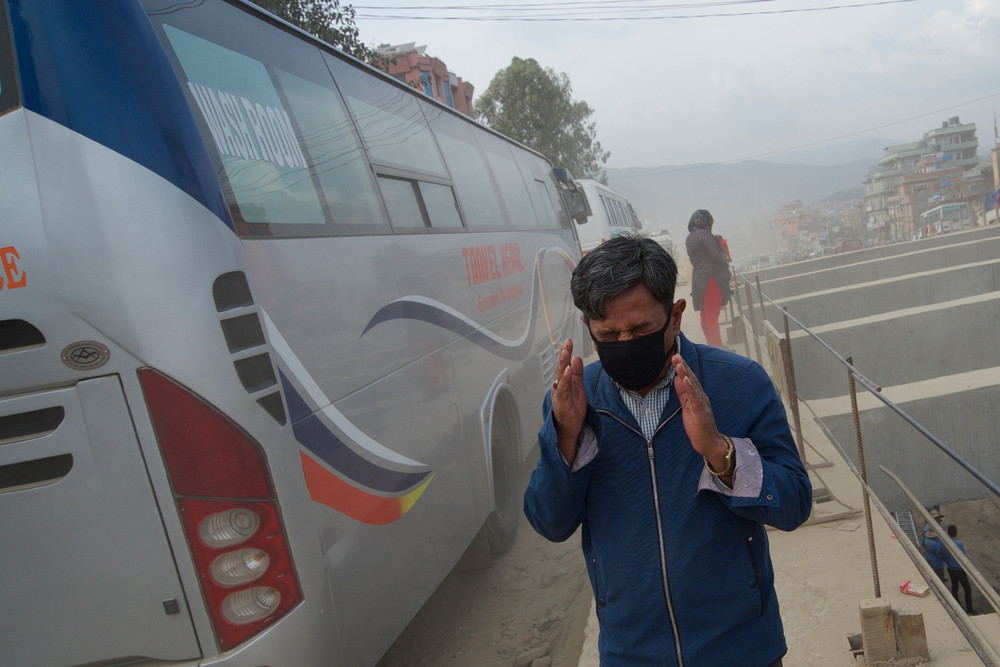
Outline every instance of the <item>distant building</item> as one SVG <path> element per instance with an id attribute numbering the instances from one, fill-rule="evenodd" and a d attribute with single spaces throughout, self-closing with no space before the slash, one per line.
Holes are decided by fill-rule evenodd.
<path id="1" fill-rule="evenodd" d="M 782 203 L 780 209 L 772 214 L 771 220 L 776 242 L 776 251 L 779 256 L 787 256 L 798 259 L 803 257 L 812 250 L 812 238 L 815 231 L 815 219 L 812 209 L 798 200 Z"/>
<path id="2" fill-rule="evenodd" d="M 416 46 L 413 42 L 394 46 L 380 45 L 376 51 L 392 59 L 387 72 L 392 76 L 423 92 L 427 95 L 466 115 L 471 117 L 473 91 L 474 87 L 449 71 L 444 63 L 436 58 L 426 55 L 426 46 Z"/>
<path id="3" fill-rule="evenodd" d="M 946 201 L 958 201 L 968 197 L 969 184 L 963 184 L 963 177 L 979 167 L 978 143 L 975 124 L 963 124 L 957 115 L 942 123 L 941 127 L 926 132 L 920 141 L 887 147 L 877 166 L 870 172 L 865 183 L 865 205 L 868 229 L 874 231 L 883 242 L 908 240 L 921 234 L 918 223 L 920 214 Z"/>
<path id="4" fill-rule="evenodd" d="M 916 173 L 900 175 L 895 195 L 888 197 L 887 201 L 890 211 L 890 219 L 899 239 L 909 239 L 914 238 L 924 233 L 919 224 L 920 215 L 946 201 L 952 201 L 956 199 L 953 195 L 962 182 L 964 169 L 942 161 L 935 156 L 929 156 L 917 162 Z"/>
<path id="5" fill-rule="evenodd" d="M 810 207 L 797 200 L 783 203 L 780 208 L 770 216 L 775 239 L 775 249 L 779 263 L 801 260 L 820 255 L 841 252 L 845 243 L 860 245 L 865 244 L 859 199 L 819 202 Z"/>

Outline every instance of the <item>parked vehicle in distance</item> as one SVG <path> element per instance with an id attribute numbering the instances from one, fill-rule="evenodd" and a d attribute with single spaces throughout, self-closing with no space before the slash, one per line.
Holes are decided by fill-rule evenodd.
<path id="1" fill-rule="evenodd" d="M 962 202 L 941 205 L 920 214 L 920 224 L 921 228 L 927 236 L 931 236 L 943 233 L 972 228 L 972 216 L 967 203 Z"/>
<path id="2" fill-rule="evenodd" d="M 863 249 L 864 245 L 862 240 L 857 238 L 849 238 L 851 239 L 846 239 L 841 242 L 838 247 L 838 253 L 841 253 L 855 251 Z"/>
<path id="3" fill-rule="evenodd" d="M 639 232 L 643 226 L 630 202 L 624 197 L 600 182 L 588 179 L 577 179 L 576 184 L 583 191 L 587 205 L 587 220 L 574 225 L 580 244 L 581 250 L 585 254 L 609 238 L 627 232 Z"/>

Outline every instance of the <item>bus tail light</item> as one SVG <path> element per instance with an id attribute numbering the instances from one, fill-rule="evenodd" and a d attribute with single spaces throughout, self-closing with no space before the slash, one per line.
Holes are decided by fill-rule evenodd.
<path id="1" fill-rule="evenodd" d="M 269 555 L 265 551 L 258 549 L 239 549 L 241 550 L 224 552 L 212 562 L 211 571 L 213 580 L 223 586 L 236 586 L 256 580 L 267 572 L 270 561 Z"/>
<path id="2" fill-rule="evenodd" d="M 221 548 L 241 543 L 256 531 L 260 523 L 260 517 L 256 514 L 243 508 L 239 508 L 211 514 L 199 524 L 199 537 L 208 547 Z"/>
<path id="3" fill-rule="evenodd" d="M 240 625 L 254 622 L 261 618 L 265 618 L 273 613 L 281 601 L 281 594 L 272 587 L 258 586 L 252 588 L 239 591 L 228 596 L 223 600 L 222 607 L 223 614 L 229 622 Z"/>
<path id="4" fill-rule="evenodd" d="M 258 444 L 234 423 L 198 397 L 153 369 L 142 369 L 139 376 L 165 463 L 219 648 L 225 652 L 267 628 L 303 599 L 282 524 L 266 460 Z"/>

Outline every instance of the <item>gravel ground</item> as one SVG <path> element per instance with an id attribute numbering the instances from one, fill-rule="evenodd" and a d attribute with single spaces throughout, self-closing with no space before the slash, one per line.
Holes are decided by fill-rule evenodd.
<path id="1" fill-rule="evenodd" d="M 579 532 L 564 543 L 551 543 L 537 535 L 522 515 L 515 544 L 510 551 L 485 564 L 482 558 L 468 558 L 453 571 L 379 663 L 379 667 L 427 666 L 438 667 L 488 667 L 492 666 L 545 667 L 576 667 L 579 663 L 584 630 L 589 612 L 591 593 L 580 549 Z M 537 456 L 532 457 L 521 473 L 525 485 Z"/>

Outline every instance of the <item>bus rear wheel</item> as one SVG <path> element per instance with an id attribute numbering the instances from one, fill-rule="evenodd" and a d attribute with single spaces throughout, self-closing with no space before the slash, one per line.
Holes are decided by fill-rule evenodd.
<path id="1" fill-rule="evenodd" d="M 516 437 L 516 422 L 507 410 L 497 409 L 491 428 L 491 459 L 495 509 L 489 516 L 486 523 L 486 531 L 491 552 L 495 555 L 508 551 L 513 545 L 517 530 L 520 514 L 521 500 L 517 484 Z"/>

